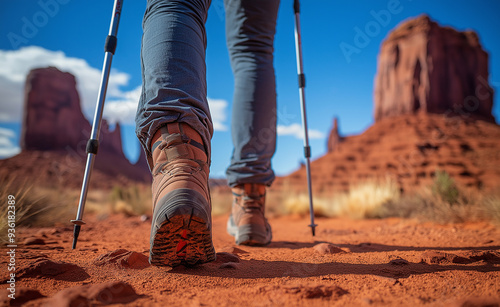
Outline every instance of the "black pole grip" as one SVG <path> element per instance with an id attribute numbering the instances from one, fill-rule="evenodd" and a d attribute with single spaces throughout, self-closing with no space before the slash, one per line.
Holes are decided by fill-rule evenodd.
<path id="1" fill-rule="evenodd" d="M 98 140 L 94 139 L 89 139 L 86 146 L 86 151 L 87 153 L 91 153 L 95 155 L 97 155 L 99 144 Z"/>
<path id="2" fill-rule="evenodd" d="M 300 13 L 300 5 L 299 0 L 294 0 L 294 10 L 295 14 Z"/>
<path id="3" fill-rule="evenodd" d="M 311 156 L 311 147 L 309 146 L 305 146 L 304 149 L 304 154 L 305 158 L 310 158 Z"/>
<path id="4" fill-rule="evenodd" d="M 303 74 L 298 74 L 298 82 L 299 88 L 305 88 L 305 74 L 301 73 Z"/>
<path id="5" fill-rule="evenodd" d="M 105 48 L 105 52 L 110 52 L 114 55 L 116 49 L 117 43 L 117 38 L 118 37 L 109 35 L 106 37 Z"/>

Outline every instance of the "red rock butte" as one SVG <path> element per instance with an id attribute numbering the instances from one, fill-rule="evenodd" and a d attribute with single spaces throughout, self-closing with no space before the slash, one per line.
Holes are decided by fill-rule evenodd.
<path id="1" fill-rule="evenodd" d="M 91 126 L 82 113 L 75 77 L 54 67 L 32 69 L 26 78 L 22 129 L 21 134 L 21 153 L 16 156 L 0 161 L 0 175 L 3 179 L 30 183 L 36 185 L 78 188 L 82 182 L 86 156 L 85 147 L 91 131 Z M 109 188 L 114 185 L 127 184 L 135 182 L 150 182 L 151 178 L 144 154 L 141 152 L 138 162 L 133 166 L 123 154 L 120 126 L 117 122 L 113 131 L 104 119 L 101 125 L 100 144 L 91 179 L 91 187 Z"/>
<path id="2" fill-rule="evenodd" d="M 374 100 L 375 104 L 374 115 L 377 121 L 386 117 L 404 114 L 427 113 L 435 113 L 474 116 L 492 122 L 493 91 L 488 82 L 488 54 L 480 45 L 478 35 L 472 31 L 460 32 L 448 27 L 442 27 L 424 15 L 404 22 L 391 32 L 382 44 L 378 59 L 377 74 L 375 78 Z"/>
<path id="3" fill-rule="evenodd" d="M 488 82 L 488 54 L 482 49 L 477 33 L 470 31 L 460 32 L 448 27 L 442 27 L 425 15 L 404 22 L 391 32 L 382 44 L 378 60 L 378 70 L 375 78 L 374 107 L 375 123 L 362 134 L 353 136 L 340 136 L 338 129 L 338 121 L 334 120 L 333 128 L 328 139 L 328 151 L 326 155 L 312 162 L 311 167 L 313 189 L 315 193 L 326 195 L 347 191 L 352 187 L 364 182 L 375 182 L 388 177 L 393 179 L 403 191 L 416 190 L 423 186 L 431 184 L 437 170 L 447 171 L 460 186 L 482 191 L 500 190 L 500 129 L 492 115 L 493 91 Z M 306 169 L 302 167 L 290 175 L 276 180 L 273 188 L 293 191 L 306 191 Z"/>

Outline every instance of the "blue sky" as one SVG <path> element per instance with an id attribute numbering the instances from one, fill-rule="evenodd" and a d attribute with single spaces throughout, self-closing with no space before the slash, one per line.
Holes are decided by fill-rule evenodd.
<path id="1" fill-rule="evenodd" d="M 325 154 L 327 137 L 334 116 L 339 117 L 341 133 L 348 135 L 362 132 L 373 123 L 373 82 L 376 71 L 376 62 L 380 44 L 390 30 L 403 20 L 426 13 L 442 25 L 450 25 L 460 30 L 471 29 L 478 31 L 483 47 L 490 53 L 490 82 L 496 90 L 494 114 L 499 119 L 500 109 L 498 90 L 500 85 L 500 17 L 500 1 L 492 0 L 467 1 L 391 0 L 376 1 L 364 0 L 302 0 L 301 14 L 305 73 L 307 78 L 306 97 L 313 159 Z M 0 1 L 0 156 L 6 157 L 19 151 L 18 146 L 24 77 L 31 68 L 52 65 L 76 74 L 84 113 L 88 119 L 92 119 L 104 54 L 103 43 L 108 31 L 113 1 L 93 0 L 82 1 L 72 0 Z M 114 60 L 105 114 L 111 121 L 118 120 L 122 122 L 125 153 L 132 160 L 136 159 L 140 151 L 133 130 L 133 115 L 141 82 L 140 57 L 141 23 L 146 1 L 125 0 L 118 35 L 118 47 Z M 300 138 L 300 111 L 297 85 L 292 0 L 281 0 L 275 44 L 275 64 L 277 84 L 279 137 L 276 155 L 273 160 L 274 170 L 280 175 L 289 173 L 297 168 L 303 159 L 302 142 Z M 211 173 L 212 177 L 223 177 L 232 151 L 230 126 L 233 79 L 225 44 L 223 0 L 213 0 L 206 26 L 208 35 L 207 60 L 208 95 L 217 127 L 213 140 L 213 160 Z M 348 57 L 340 49 L 342 43 L 354 44 L 355 28 L 364 29 L 375 22 L 379 25 L 372 30 L 368 45 Z M 387 23 L 382 24 L 372 15 L 390 7 L 394 8 Z"/>

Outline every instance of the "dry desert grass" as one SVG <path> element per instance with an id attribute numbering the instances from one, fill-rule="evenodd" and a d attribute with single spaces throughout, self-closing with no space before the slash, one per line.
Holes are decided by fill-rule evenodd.
<path id="1" fill-rule="evenodd" d="M 447 173 L 437 171 L 432 184 L 411 194 L 402 194 L 395 182 L 388 178 L 383 180 L 366 182 L 351 188 L 349 192 L 332 196 L 314 195 L 313 202 L 316 216 L 333 217 L 344 217 L 354 219 L 397 217 L 440 223 L 454 223 L 470 221 L 488 220 L 500 226 L 500 194 L 481 195 L 480 193 L 460 188 Z M 57 223 L 67 223 L 75 216 L 78 204 L 79 190 L 62 190 L 35 188 L 27 184 L 15 185 L 11 182 L 4 182 L 0 188 L 0 197 L 6 200 L 9 194 L 16 196 L 16 226 L 51 226 Z M 151 197 L 150 188 L 145 185 L 132 185 L 127 187 L 116 186 L 111 190 L 90 190 L 87 198 L 85 214 L 92 213 L 103 218 L 113 214 L 123 214 L 127 216 L 151 215 Z M 291 214 L 309 215 L 309 199 L 307 194 L 285 190 L 277 191 L 272 189 L 267 193 L 267 216 L 279 216 Z M 213 189 L 212 194 L 213 217 L 230 213 L 232 199 L 230 189 Z M 7 226 L 7 218 L 0 219 L 0 233 L 5 233 Z M 7 202 L 2 202 L 1 213 L 3 217 L 7 215 Z"/>
<path id="2" fill-rule="evenodd" d="M 15 196 L 15 221 L 16 227 L 37 227 L 50 226 L 62 221 L 69 221 L 77 208 L 73 206 L 78 200 L 78 192 L 72 191 L 37 188 L 25 183 L 16 185 L 12 181 L 5 181 L 0 183 L 0 197 L 2 200 L 0 208 L 0 213 L 2 217 L 0 220 L 0 233 L 4 234 L 7 233 L 7 200 L 9 195 Z M 0 236 L 0 242 L 5 243 L 8 236 Z"/>
<path id="3" fill-rule="evenodd" d="M 460 188 L 446 172 L 436 171 L 433 183 L 429 186 L 423 187 L 412 194 L 402 194 L 395 182 L 388 178 L 381 181 L 369 181 L 351 188 L 349 192 L 336 195 L 332 197 L 324 197 L 316 194 L 313 200 L 316 215 L 330 217 L 345 217 L 353 219 L 397 217 L 414 219 L 439 223 L 454 223 L 470 221 L 489 220 L 496 224 L 500 224 L 500 193 L 492 193 L 483 195 L 477 191 Z M 285 213 L 304 214 L 308 213 L 309 207 L 309 201 L 306 194 L 295 194 L 291 191 L 283 191 L 282 201 Z"/>

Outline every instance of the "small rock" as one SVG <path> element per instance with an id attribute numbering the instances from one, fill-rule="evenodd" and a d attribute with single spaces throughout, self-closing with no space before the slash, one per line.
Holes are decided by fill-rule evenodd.
<path id="1" fill-rule="evenodd" d="M 401 258 L 396 258 L 398 259 L 394 259 L 389 262 L 389 264 L 394 265 L 407 265 L 410 263 L 406 260 Z"/>
<path id="2" fill-rule="evenodd" d="M 144 214 L 140 216 L 140 220 L 141 222 L 145 222 L 149 220 L 150 219 L 148 215 Z"/>
<path id="3" fill-rule="evenodd" d="M 226 262 L 228 263 L 224 263 L 219 266 L 219 269 L 237 269 L 240 264 L 235 262 Z"/>
<path id="4" fill-rule="evenodd" d="M 240 262 L 240 258 L 236 255 L 230 253 L 224 252 L 220 252 L 216 254 L 216 263 L 227 263 L 231 262 L 238 263 Z"/>
<path id="5" fill-rule="evenodd" d="M 8 295 L 11 294 L 9 290 L 5 289 L 0 289 L 0 306 L 21 306 L 29 301 L 34 300 L 46 297 L 37 290 L 31 289 L 23 287 L 16 287 L 15 294 L 15 299 L 11 299 Z"/>
<path id="6" fill-rule="evenodd" d="M 137 269 L 142 269 L 146 268 L 150 266 L 148 259 L 144 254 L 133 251 L 129 251 L 125 249 L 120 249 L 104 254 L 100 255 L 94 262 L 95 265 L 100 266 L 108 264 L 115 264 L 126 268 Z"/>
<path id="7" fill-rule="evenodd" d="M 46 244 L 44 240 L 40 238 L 32 237 L 33 238 L 28 238 L 22 243 L 25 245 L 44 245 Z"/>
<path id="8" fill-rule="evenodd" d="M 472 262 L 467 258 L 466 258 L 453 254 L 434 251 L 427 251 L 422 254 L 421 263 L 434 264 L 442 264 L 451 263 L 466 264 Z"/>
<path id="9" fill-rule="evenodd" d="M 125 249 L 120 249 L 100 255 L 94 262 L 94 264 L 99 266 L 104 265 L 110 263 L 115 263 L 121 258 L 125 256 L 129 251 Z"/>
<path id="10" fill-rule="evenodd" d="M 20 269 L 18 275 L 20 277 L 40 277 L 38 276 L 48 277 L 56 279 L 68 279 L 63 276 L 72 275 L 69 278 L 73 281 L 79 281 L 84 280 L 90 277 L 85 271 L 84 269 L 75 264 L 68 263 L 62 262 L 55 262 L 45 258 L 39 258 L 34 262 L 26 267 Z"/>
<path id="11" fill-rule="evenodd" d="M 351 249 L 349 247 L 345 247 L 341 249 L 347 253 L 352 253 Z"/>
<path id="12" fill-rule="evenodd" d="M 451 262 L 457 264 L 468 264 L 474 262 L 467 258 L 452 254 L 450 255 L 451 259 Z"/>
<path id="13" fill-rule="evenodd" d="M 131 251 L 121 259 L 119 263 L 123 266 L 128 268 L 137 269 L 143 269 L 149 267 L 150 265 L 148 257 L 143 254 L 133 251 Z"/>
<path id="14" fill-rule="evenodd" d="M 326 297 L 330 297 L 332 296 L 332 292 L 330 289 L 326 289 L 323 287 L 317 286 L 319 287 L 310 288 L 305 290 L 304 297 L 308 299 Z"/>
<path id="15" fill-rule="evenodd" d="M 330 243 L 322 243 L 315 245 L 313 248 L 315 251 L 321 254 L 338 254 L 345 253 L 345 251 L 334 245 Z"/>
<path id="16" fill-rule="evenodd" d="M 472 250 L 466 252 L 462 254 L 463 256 L 468 258 L 471 262 L 484 261 L 491 263 L 498 264 L 500 263 L 500 253 L 499 253 L 495 251 L 482 251 Z"/>
<path id="17" fill-rule="evenodd" d="M 421 263 L 434 264 L 439 264 L 444 262 L 448 262 L 448 260 L 446 258 L 446 254 L 444 253 L 433 251 L 425 251 L 422 255 L 421 259 Z"/>

